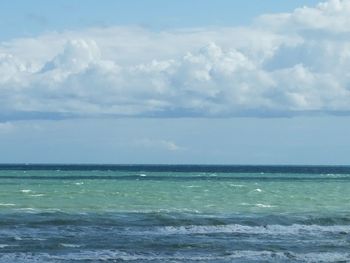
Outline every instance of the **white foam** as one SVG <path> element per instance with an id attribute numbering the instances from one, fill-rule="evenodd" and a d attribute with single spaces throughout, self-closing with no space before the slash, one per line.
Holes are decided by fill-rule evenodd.
<path id="1" fill-rule="evenodd" d="M 29 213 L 35 213 L 33 214 L 40 213 L 41 211 L 40 209 L 32 208 L 28 207 L 30 208 L 14 208 L 15 210 Z"/>
<path id="2" fill-rule="evenodd" d="M 61 243 L 60 244 L 61 246 L 69 248 L 78 248 L 82 246 L 75 244 Z"/>
<path id="3" fill-rule="evenodd" d="M 16 204 L 10 203 L 0 203 L 0 206 L 16 206 Z"/>
<path id="4" fill-rule="evenodd" d="M 299 254 L 290 252 L 253 251 L 252 250 L 238 251 L 233 251 L 225 256 L 213 255 L 184 255 L 180 253 L 175 253 L 172 255 L 159 255 L 152 253 L 128 253 L 116 250 L 93 250 L 89 251 L 83 251 L 61 255 L 50 255 L 46 253 L 39 253 L 35 254 L 31 253 L 9 253 L 0 257 L 0 262 L 12 263 L 13 262 L 39 262 L 64 261 L 109 261 L 113 260 L 132 261 L 159 261 L 163 262 L 178 261 L 184 262 L 191 261 L 205 262 L 209 261 L 212 262 L 226 260 L 248 260 L 251 262 L 260 262 L 264 261 L 273 262 L 305 262 L 309 263 L 316 262 L 349 262 L 350 258 L 350 253 L 335 253 L 327 252 Z"/>
<path id="5" fill-rule="evenodd" d="M 188 185 L 190 186 L 186 186 L 186 188 L 201 188 L 201 186 L 193 185 Z"/>
<path id="6" fill-rule="evenodd" d="M 21 189 L 23 190 L 19 190 L 23 193 L 29 193 L 33 191 L 29 189 Z"/>
<path id="7" fill-rule="evenodd" d="M 324 253 L 313 253 L 299 254 L 295 255 L 295 258 L 300 261 L 305 262 L 331 262 L 350 262 L 350 253 L 322 252 Z"/>
<path id="8" fill-rule="evenodd" d="M 250 226 L 243 225 L 237 224 L 232 224 L 228 225 L 208 226 L 198 226 L 194 225 L 184 226 L 173 226 L 157 227 L 152 231 L 147 232 L 147 234 L 176 235 L 203 234 L 219 233 L 234 234 L 253 234 L 257 235 L 261 234 L 268 235 L 304 235 L 306 234 L 319 236 L 321 234 L 335 233 L 339 233 L 350 234 L 350 226 L 348 225 L 327 226 L 313 225 L 307 225 L 295 224 L 287 226 L 283 225 Z"/>
<path id="9" fill-rule="evenodd" d="M 39 241 L 44 241 L 48 239 L 46 239 L 37 237 L 33 237 L 27 236 L 26 237 L 14 236 L 14 238 L 13 236 L 14 240 L 19 241 L 24 240 Z"/>
<path id="10" fill-rule="evenodd" d="M 266 204 L 261 204 L 260 203 L 256 204 L 257 207 L 264 208 L 270 208 L 277 207 L 272 205 Z"/>
<path id="11" fill-rule="evenodd" d="M 48 239 L 43 238 L 33 237 L 28 239 L 31 239 L 29 240 L 38 241 L 44 241 Z"/>
<path id="12" fill-rule="evenodd" d="M 46 195 L 43 194 L 32 194 L 29 196 L 36 197 L 41 197 Z"/>

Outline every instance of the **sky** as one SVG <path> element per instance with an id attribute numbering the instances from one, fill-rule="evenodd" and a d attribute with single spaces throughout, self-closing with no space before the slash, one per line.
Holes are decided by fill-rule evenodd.
<path id="1" fill-rule="evenodd" d="M 261 164 L 350 165 L 350 141 L 347 137 L 350 129 L 350 0 L 304 1 L 249 0 L 245 1 L 219 0 L 154 0 L 144 1 L 94 0 L 56 1 L 32 0 L 28 1 L 12 0 L 0 4 L 0 163 L 105 163 L 128 164 Z"/>
<path id="2" fill-rule="evenodd" d="M 36 36 L 45 32 L 71 30 L 81 30 L 82 28 L 97 27 L 126 26 L 139 26 L 155 30 L 183 28 L 222 26 L 236 26 L 249 25 L 254 18 L 264 13 L 287 12 L 304 5 L 313 5 L 318 3 L 314 0 L 296 0 L 292 1 L 260 0 L 239 1 L 225 0 L 214 1 L 210 0 L 179 0 L 175 1 L 153 0 L 142 1 L 138 0 L 106 0 L 102 2 L 95 0 L 62 0 L 58 1 L 32 0 L 26 1 L 18 0 L 2 1 L 0 12 L 1 20 L 0 24 L 1 34 L 0 40 L 5 40 L 20 37 Z"/>

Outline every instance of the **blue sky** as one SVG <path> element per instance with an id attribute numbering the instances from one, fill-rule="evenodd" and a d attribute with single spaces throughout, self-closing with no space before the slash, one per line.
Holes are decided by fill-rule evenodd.
<path id="1" fill-rule="evenodd" d="M 300 117 L 294 118 L 264 119 L 256 118 L 210 119 L 100 119 L 51 121 L 24 121 L 9 125 L 0 132 L 0 141 L 1 157 L 3 162 L 40 163 L 44 161 L 50 163 L 97 163 L 148 164 L 152 163 L 175 164 L 291 164 L 329 164 L 333 165 L 348 164 L 350 152 L 348 136 L 350 132 L 349 117 L 318 117 L 310 118 Z"/>
<path id="2" fill-rule="evenodd" d="M 0 24 L 1 40 L 17 37 L 32 36 L 52 30 L 58 31 L 78 29 L 95 26 L 136 25 L 151 28 L 157 30 L 171 28 L 214 26 L 240 26 L 250 24 L 255 17 L 265 13 L 287 12 L 304 5 L 315 5 L 318 1 L 312 0 L 281 1 L 271 0 L 251 0 L 247 1 L 223 0 L 214 1 L 208 0 L 179 0 L 175 1 L 153 0 L 142 1 L 138 0 L 106 0 L 102 2 L 94 0 L 77 0 L 73 1 L 67 0 L 56 1 L 34 0 L 26 1 L 15 0 L 11 1 L 2 1 L 0 12 L 1 20 Z"/>
<path id="3" fill-rule="evenodd" d="M 350 94 L 350 4 L 350 0 L 306 1 L 285 1 L 259 0 L 239 1 L 225 0 L 215 1 L 207 0 L 91 1 L 50 1 L 36 0 L 26 1 L 14 0 L 0 3 L 0 163 L 133 163 L 276 164 L 350 164 L 350 142 L 346 136 L 349 132 Z"/>

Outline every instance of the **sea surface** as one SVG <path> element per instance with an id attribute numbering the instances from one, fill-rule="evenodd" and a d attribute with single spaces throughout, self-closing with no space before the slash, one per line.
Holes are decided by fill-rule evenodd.
<path id="1" fill-rule="evenodd" d="M 350 262 L 350 167 L 284 166 L 203 166 L 79 165 L 0 165 L 0 262 L 156 262 Z"/>

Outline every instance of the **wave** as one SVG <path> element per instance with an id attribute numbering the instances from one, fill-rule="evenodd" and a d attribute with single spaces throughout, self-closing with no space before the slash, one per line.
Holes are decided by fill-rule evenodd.
<path id="1" fill-rule="evenodd" d="M 30 214 L 7 214 L 1 219 L 0 242 L 4 246 L 0 248 L 0 263 L 27 262 L 103 262 L 187 262 L 301 262 L 350 262 L 349 242 L 350 228 L 349 216 L 341 215 L 330 217 L 292 216 L 269 217 L 231 215 L 227 217 L 214 215 L 148 213 L 94 214 L 67 214 L 58 212 L 56 213 Z M 288 224 L 291 220 L 298 223 Z"/>
<path id="2" fill-rule="evenodd" d="M 2 249 L 10 246 L 6 244 L 0 244 L 0 249 Z"/>
<path id="3" fill-rule="evenodd" d="M 306 181 L 319 182 L 336 181 L 343 182 L 341 181 L 350 182 L 350 177 L 348 174 L 340 175 L 325 175 L 321 174 L 315 175 L 292 175 L 286 174 L 280 175 L 270 174 L 242 176 L 241 174 L 223 174 L 215 176 L 208 175 L 206 174 L 198 176 L 188 175 L 148 175 L 144 174 L 130 175 L 110 175 L 107 173 L 104 174 L 96 175 L 87 175 L 89 174 L 82 175 L 78 174 L 70 175 L 65 174 L 61 175 L 0 175 L 0 179 L 23 180 L 48 180 L 52 181 L 63 180 L 79 181 L 84 180 L 104 180 L 127 181 L 137 181 L 141 180 L 148 181 L 161 181 L 178 182 L 201 181 L 223 181 L 232 182 L 236 181 L 259 182 L 261 181 L 266 182 L 294 182 L 299 181 L 301 182 Z M 32 191 L 28 189 L 24 189 L 20 191 L 27 194 Z"/>
<path id="4" fill-rule="evenodd" d="M 203 234 L 213 234 L 217 233 L 234 234 L 266 235 L 276 235 L 280 236 L 289 235 L 311 235 L 332 234 L 330 233 L 337 234 L 346 235 L 350 234 L 350 225 L 335 225 L 331 226 L 309 225 L 305 225 L 295 224 L 287 226 L 283 225 L 250 226 L 237 224 L 230 225 L 206 226 L 191 225 L 189 226 L 173 226 L 157 227 L 147 232 L 147 234 L 160 235 L 180 235 Z"/>
<path id="5" fill-rule="evenodd" d="M 17 206 L 8 211 L 4 212 L 0 212 L 0 225 L 29 225 L 33 224 L 38 225 L 52 225 L 56 223 L 69 224 L 80 226 L 85 225 L 116 226 L 192 226 L 211 226 L 234 225 L 241 225 L 249 227 L 262 227 L 274 225 L 288 226 L 295 225 L 311 225 L 328 226 L 339 225 L 350 226 L 350 216 L 349 212 L 345 212 L 320 214 L 315 213 L 305 214 L 295 214 L 291 213 L 279 214 L 271 214 L 266 212 L 242 214 L 238 213 L 229 214 L 223 213 L 200 213 L 199 211 L 188 209 L 169 210 L 165 209 L 144 211 L 127 211 L 123 212 L 107 211 L 101 212 L 68 211 L 52 208 L 19 207 L 15 204 L 9 203 L 4 206 Z M 272 205 L 265 203 L 259 203 L 254 206 L 269 207 Z"/>
<path id="6" fill-rule="evenodd" d="M 88 261 L 99 262 L 101 261 L 106 262 L 124 261 L 135 262 L 143 261 L 152 262 L 168 262 L 172 261 L 181 262 L 232 262 L 232 260 L 243 260 L 251 262 L 260 262 L 264 261 L 273 262 L 303 262 L 307 263 L 318 262 L 348 262 L 350 259 L 350 253 L 328 252 L 299 253 L 285 252 L 257 251 L 247 250 L 229 252 L 225 255 L 189 255 L 185 253 L 174 253 L 171 255 L 166 255 L 151 253 L 129 253 L 117 250 L 90 250 L 56 255 L 51 255 L 47 253 L 11 253 L 4 255 L 0 255 L 0 263 L 28 262 L 72 262 L 84 262 Z"/>
<path id="7" fill-rule="evenodd" d="M 63 247 L 70 248 L 77 248 L 81 247 L 81 245 L 73 244 L 65 243 L 61 243 L 59 244 Z"/>
<path id="8" fill-rule="evenodd" d="M 23 189 L 19 191 L 23 193 L 29 193 L 33 191 L 29 189 Z"/>

